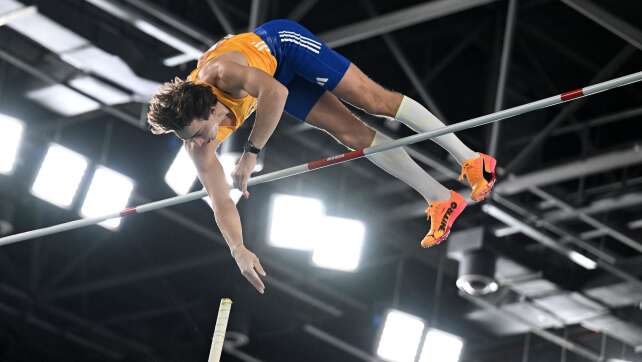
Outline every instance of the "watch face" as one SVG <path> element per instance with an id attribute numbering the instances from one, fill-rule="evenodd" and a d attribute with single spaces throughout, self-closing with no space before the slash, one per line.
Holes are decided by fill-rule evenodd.
<path id="1" fill-rule="evenodd" d="M 247 152 L 258 154 L 260 151 L 260 149 L 259 149 L 253 145 L 249 140 L 245 145 L 244 147 L 244 151 Z"/>

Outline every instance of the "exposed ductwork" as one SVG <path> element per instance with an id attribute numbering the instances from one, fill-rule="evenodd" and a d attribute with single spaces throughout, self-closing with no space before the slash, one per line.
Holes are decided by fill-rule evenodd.
<path id="1" fill-rule="evenodd" d="M 511 177 L 496 185 L 495 192 L 505 195 L 512 195 L 529 189 L 533 187 L 539 187 L 554 184 L 568 180 L 607 171 L 642 163 L 642 150 L 638 145 L 632 149 L 602 154 L 584 160 L 576 161 L 556 166 L 526 174 Z"/>

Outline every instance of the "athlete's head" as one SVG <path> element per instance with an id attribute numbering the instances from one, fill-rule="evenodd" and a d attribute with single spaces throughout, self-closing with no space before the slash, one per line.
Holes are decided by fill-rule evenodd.
<path id="1" fill-rule="evenodd" d="M 176 78 L 174 80 L 164 83 L 150 101 L 147 116 L 152 134 L 161 134 L 173 132 L 181 139 L 194 141 L 200 145 L 215 139 L 218 125 L 224 117 L 224 109 L 219 109 L 217 99 L 212 92 L 208 84 L 189 81 Z"/>

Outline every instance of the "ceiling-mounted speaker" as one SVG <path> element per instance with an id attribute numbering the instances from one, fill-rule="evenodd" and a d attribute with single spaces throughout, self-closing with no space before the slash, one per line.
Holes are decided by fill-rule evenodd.
<path id="1" fill-rule="evenodd" d="M 489 294 L 498 290 L 499 286 L 495 279 L 496 262 L 497 258 L 495 254 L 484 248 L 485 240 L 491 237 L 489 233 L 482 227 L 478 227 L 454 233 L 449 237 L 448 246 L 448 256 L 453 259 L 459 261 L 459 270 L 456 285 L 462 292 L 476 296 Z"/>
<path id="2" fill-rule="evenodd" d="M 476 296 L 489 294 L 498 290 L 498 284 L 494 278 L 495 272 L 496 258 L 494 254 L 488 251 L 481 249 L 464 251 L 459 263 L 459 267 L 458 278 L 456 282 L 458 289 L 470 295 Z"/>

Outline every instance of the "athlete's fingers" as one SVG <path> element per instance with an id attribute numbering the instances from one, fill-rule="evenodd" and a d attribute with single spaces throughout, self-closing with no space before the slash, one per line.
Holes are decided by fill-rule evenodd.
<path id="1" fill-rule="evenodd" d="M 241 182 L 241 178 L 239 174 L 237 172 L 233 172 L 232 177 L 233 183 L 233 187 L 238 189 L 241 190 L 242 188 Z"/>
<path id="2" fill-rule="evenodd" d="M 255 264 L 255 268 L 259 273 L 261 276 L 265 277 L 266 275 L 266 273 L 262 266 L 260 262 L 257 257 Z"/>
<path id="3" fill-rule="evenodd" d="M 259 293 L 263 294 L 264 292 L 265 287 L 262 281 L 256 272 L 252 267 L 251 269 L 244 273 L 243 274 L 246 278 L 255 288 Z"/>
<path id="4" fill-rule="evenodd" d="M 242 184 L 242 191 L 246 199 L 249 198 L 249 193 L 247 190 L 247 186 L 249 178 L 249 175 L 243 175 Z"/>

